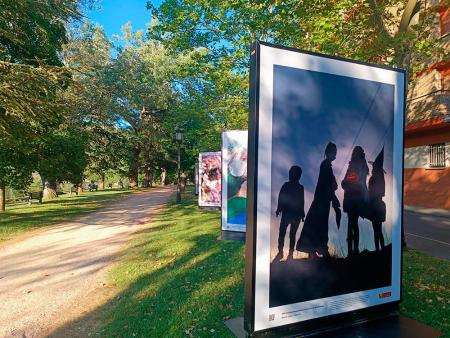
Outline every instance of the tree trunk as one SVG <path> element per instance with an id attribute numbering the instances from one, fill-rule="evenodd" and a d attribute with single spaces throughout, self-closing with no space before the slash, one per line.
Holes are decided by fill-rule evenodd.
<path id="1" fill-rule="evenodd" d="M 105 175 L 103 172 L 101 175 L 101 179 L 99 183 L 99 189 L 103 190 L 104 188 L 105 190 Z"/>
<path id="2" fill-rule="evenodd" d="M 152 186 L 152 176 L 150 166 L 146 166 L 145 168 L 143 185 L 146 189 L 147 188 Z"/>
<path id="3" fill-rule="evenodd" d="M 58 197 L 57 192 L 57 185 L 56 181 L 47 181 L 45 187 L 43 194 L 43 198 L 46 199 L 54 199 Z"/>
<path id="4" fill-rule="evenodd" d="M 138 171 L 136 167 L 135 169 L 133 164 L 133 168 L 130 168 L 129 175 L 129 186 L 130 188 L 134 188 L 138 186 Z"/>
<path id="5" fill-rule="evenodd" d="M 161 185 L 164 186 L 166 185 L 166 171 L 163 167 L 161 174 Z"/>
<path id="6" fill-rule="evenodd" d="M 137 147 L 133 149 L 132 148 L 131 160 L 130 158 L 129 178 L 129 187 L 133 188 L 138 186 L 138 182 L 139 164 L 139 159 L 140 149 L 141 148 Z"/>
<path id="7" fill-rule="evenodd" d="M 4 184 L 0 183 L 0 212 L 4 212 L 5 211 L 6 203 L 6 186 Z"/>
<path id="8" fill-rule="evenodd" d="M 41 190 L 42 192 L 45 188 L 45 183 L 46 181 L 44 176 L 40 174 L 39 174 L 41 182 Z"/>

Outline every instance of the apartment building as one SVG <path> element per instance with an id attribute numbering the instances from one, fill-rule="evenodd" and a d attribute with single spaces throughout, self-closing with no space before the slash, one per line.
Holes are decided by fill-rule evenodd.
<path id="1" fill-rule="evenodd" d="M 408 90 L 407 110 L 405 134 L 404 204 L 409 205 L 429 208 L 450 209 L 450 70 L 450 59 L 442 60 L 432 60 L 426 71 L 416 75 L 415 81 L 410 86 Z M 450 51 L 450 8 L 443 6 L 444 1 L 428 1 L 427 6 L 436 6 L 436 25 L 435 34 L 439 34 L 442 47 L 446 50 Z"/>

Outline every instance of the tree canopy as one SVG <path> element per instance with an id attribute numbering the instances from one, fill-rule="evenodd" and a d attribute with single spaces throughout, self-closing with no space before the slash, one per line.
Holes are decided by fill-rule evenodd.
<path id="1" fill-rule="evenodd" d="M 62 61 L 59 55 L 68 39 L 66 32 L 66 26 L 69 22 L 80 19 L 80 1 L 76 0 L 63 1 L 31 0 L 19 0 L 17 1 L 0 1 L 0 8 L 0 134 L 2 138 L 38 133 L 49 124 L 57 123 L 61 115 L 63 104 L 61 93 L 70 79 L 70 74 L 62 65 Z"/>
<path id="2" fill-rule="evenodd" d="M 424 68 L 427 58 L 442 52 L 432 34 L 432 22 L 437 8 L 431 7 L 421 10 L 419 20 L 411 21 L 419 9 L 418 0 L 389 0 L 378 2 L 371 0 L 308 1 L 288 0 L 243 1 L 193 0 L 165 0 L 157 7 L 148 2 L 147 7 L 153 17 L 146 31 L 134 31 L 130 23 L 125 25 L 117 43 L 109 39 L 101 26 L 92 24 L 82 14 L 95 0 L 20 0 L 0 2 L 0 193 L 8 186 L 25 189 L 33 171 L 39 172 L 51 188 L 64 181 L 80 184 L 85 176 L 94 175 L 104 183 L 106 173 L 114 173 L 129 180 L 131 186 L 136 186 L 141 178 L 145 187 L 151 184 L 164 167 L 172 175 L 176 169 L 175 127 L 183 128 L 182 170 L 192 170 L 199 151 L 219 150 L 222 130 L 247 129 L 248 87 L 248 64 L 250 43 L 257 39 L 313 51 L 381 64 L 404 67 L 413 74 Z"/>

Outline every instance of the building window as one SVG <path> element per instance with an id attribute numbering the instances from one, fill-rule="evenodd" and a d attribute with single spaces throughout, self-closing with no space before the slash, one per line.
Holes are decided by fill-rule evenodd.
<path id="1" fill-rule="evenodd" d="M 442 144 L 437 144 L 429 145 L 429 167 L 432 168 L 445 168 L 446 164 L 445 143 L 440 143 Z"/>

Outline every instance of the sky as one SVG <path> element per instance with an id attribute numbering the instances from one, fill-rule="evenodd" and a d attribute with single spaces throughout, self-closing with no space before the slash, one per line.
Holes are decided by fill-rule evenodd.
<path id="1" fill-rule="evenodd" d="M 96 9 L 92 10 L 86 14 L 92 22 L 97 23 L 103 26 L 108 37 L 112 38 L 113 35 L 120 35 L 122 26 L 127 22 L 131 21 L 134 30 L 146 29 L 146 23 L 151 21 L 150 11 L 146 9 L 147 0 L 102 0 L 95 6 L 100 9 Z M 163 0 L 152 0 L 151 2 L 155 6 L 159 6 Z"/>

